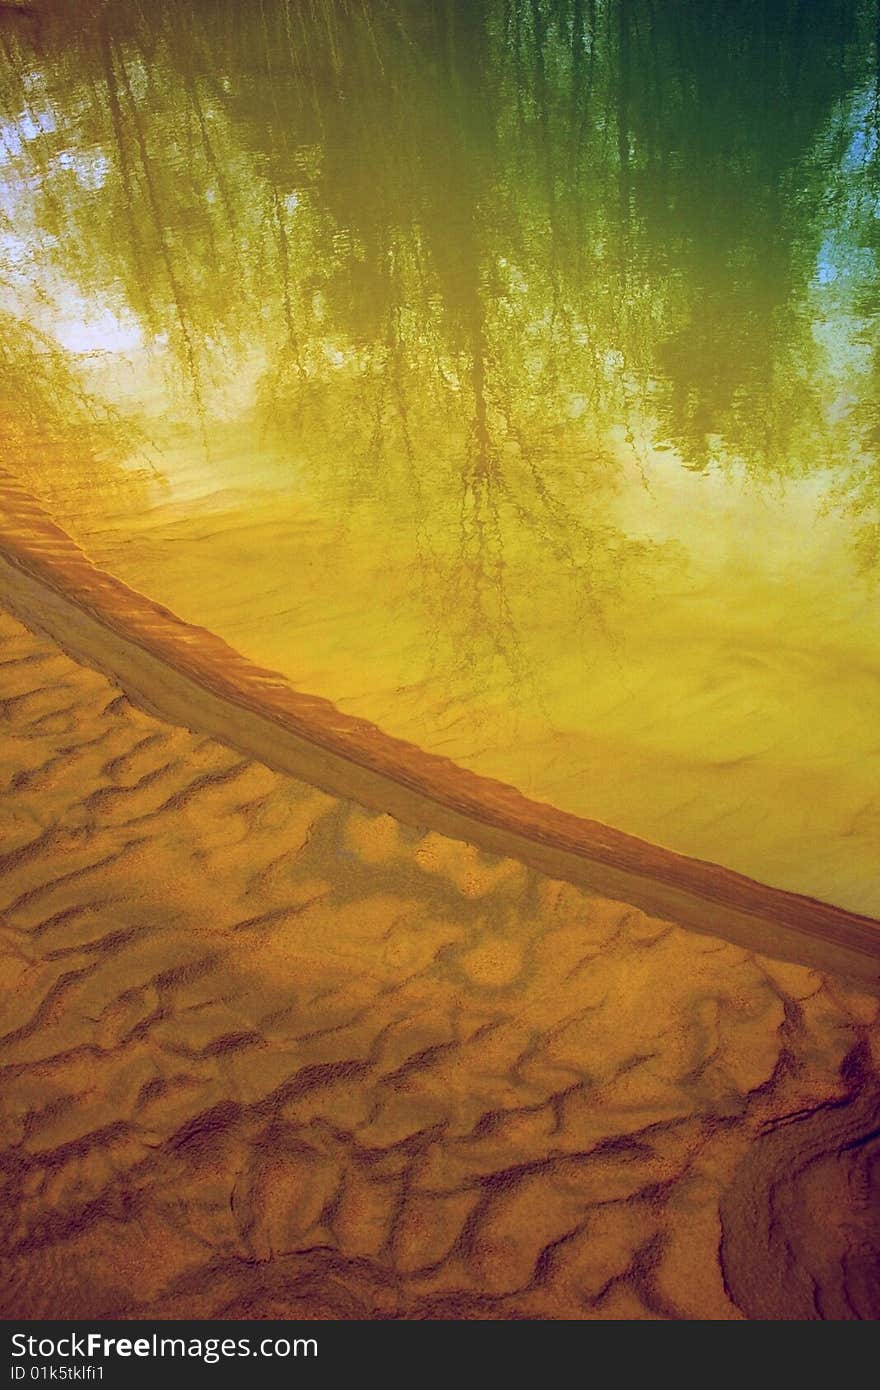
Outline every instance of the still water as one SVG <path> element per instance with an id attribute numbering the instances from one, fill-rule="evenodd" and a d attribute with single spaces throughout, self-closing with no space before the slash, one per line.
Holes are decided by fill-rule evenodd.
<path id="1" fill-rule="evenodd" d="M 36 0 L 29 14 L 0 12 L 0 461 L 30 487 L 97 563 L 253 658 L 388 730 L 559 806 L 782 887 L 880 915 L 880 340 L 878 310 L 880 88 L 875 0 L 308 0 Z"/>

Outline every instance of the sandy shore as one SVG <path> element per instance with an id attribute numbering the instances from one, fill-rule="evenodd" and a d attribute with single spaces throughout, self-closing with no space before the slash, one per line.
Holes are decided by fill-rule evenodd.
<path id="1" fill-rule="evenodd" d="M 211 631 L 188 623 L 95 564 L 15 479 L 0 469 L 0 583 L 16 616 L 62 642 L 68 653 L 105 673 L 142 707 L 172 723 L 198 728 L 280 772 L 294 775 L 327 792 L 396 816 L 404 824 L 432 829 L 496 854 L 513 856 L 538 871 L 743 946 L 847 977 L 880 994 L 880 922 L 841 907 L 757 882 L 722 865 L 684 856 L 601 823 L 526 797 L 517 789 L 391 735 L 371 722 L 346 714 L 325 698 L 294 688 L 283 676 L 252 664 Z"/>
<path id="2" fill-rule="evenodd" d="M 878 1005 L 873 996 L 835 974 L 773 959 L 547 876 L 524 864 L 334 797 L 188 728 L 139 711 L 108 679 L 7 615 L 0 620 L 2 907 L 5 991 L 2 1022 L 4 1316 L 43 1316 L 828 1317 L 878 1316 Z"/>

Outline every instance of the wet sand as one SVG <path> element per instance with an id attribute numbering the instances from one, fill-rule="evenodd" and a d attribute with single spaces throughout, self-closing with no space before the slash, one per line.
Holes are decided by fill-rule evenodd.
<path id="1" fill-rule="evenodd" d="M 767 956 L 547 875 L 521 862 L 329 794 L 207 735 L 139 709 L 106 677 L 8 614 L 0 620 L 2 919 L 5 956 L 2 1037 L 4 1316 L 844 1318 L 878 1316 L 878 1003 L 864 983 Z"/>
<path id="2" fill-rule="evenodd" d="M 515 787 L 480 774 L 342 711 L 328 700 L 293 687 L 282 675 L 253 664 L 209 630 L 190 624 L 96 565 L 21 485 L 0 469 L 0 580 L 19 617 L 62 641 L 66 651 L 104 672 L 141 706 L 163 718 L 212 734 L 277 771 L 298 776 L 324 791 L 397 816 L 402 822 L 462 839 L 492 853 L 515 856 L 534 869 L 745 946 L 849 977 L 880 991 L 880 922 L 844 908 L 762 883 L 717 864 L 683 855 L 524 795 Z"/>

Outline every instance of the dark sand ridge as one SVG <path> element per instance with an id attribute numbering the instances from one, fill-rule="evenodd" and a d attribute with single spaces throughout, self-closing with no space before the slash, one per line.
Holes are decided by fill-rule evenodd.
<path id="1" fill-rule="evenodd" d="M 8 1317 L 268 1317 L 871 1318 L 879 1314 L 880 1003 L 844 980 L 681 928 L 429 830 L 413 830 L 139 710 L 106 678 L 0 610 L 0 1187 L 0 1313 Z"/>
<path id="2" fill-rule="evenodd" d="M 109 674 L 138 704 L 169 720 L 213 735 L 281 772 L 301 777 L 326 791 L 390 813 L 407 824 L 429 828 L 520 860 L 533 868 L 743 946 L 848 976 L 871 990 L 880 990 L 880 922 L 831 905 L 764 885 L 722 867 L 683 856 L 589 820 L 528 799 L 513 788 L 386 734 L 369 722 L 343 714 L 327 700 L 295 690 L 286 680 L 247 661 L 214 634 L 191 625 L 98 568 L 15 480 L 0 471 L 0 573 L 8 606 L 26 622 L 44 629 L 68 651 Z"/>

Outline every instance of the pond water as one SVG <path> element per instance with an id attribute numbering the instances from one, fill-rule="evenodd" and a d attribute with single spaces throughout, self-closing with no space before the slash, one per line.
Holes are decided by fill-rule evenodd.
<path id="1" fill-rule="evenodd" d="M 880 515 L 880 335 L 878 329 L 880 175 L 877 4 L 702 0 L 189 0 L 38 0 L 30 14 L 0 14 L 0 462 L 24 481 L 98 564 L 292 681 L 401 736 L 558 806 L 791 890 L 880 915 Z"/>

